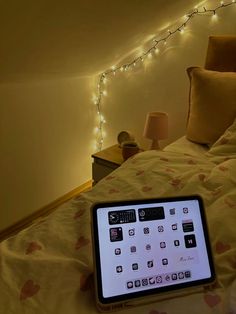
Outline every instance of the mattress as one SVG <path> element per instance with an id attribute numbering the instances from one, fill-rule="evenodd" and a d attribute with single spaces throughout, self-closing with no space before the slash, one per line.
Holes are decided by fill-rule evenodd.
<path id="1" fill-rule="evenodd" d="M 90 209 L 93 202 L 126 199 L 200 194 L 204 200 L 215 262 L 217 275 L 217 281 L 211 290 L 193 291 L 189 294 L 178 298 L 173 298 L 135 307 L 135 309 L 123 309 L 122 313 L 172 314 L 181 313 L 214 313 L 231 314 L 236 313 L 236 232 L 235 228 L 236 216 L 236 153 L 235 146 L 231 145 L 230 141 L 219 143 L 210 150 L 181 138 L 163 151 L 147 151 L 140 153 L 129 159 L 113 172 L 98 183 L 93 189 L 74 198 L 61 206 L 52 214 L 14 236 L 4 241 L 0 245 L 0 313 L 46 313 L 68 314 L 89 313 L 97 313 L 93 284 L 93 263 L 91 242 Z M 236 131 L 233 135 L 235 141 L 236 137 Z"/>

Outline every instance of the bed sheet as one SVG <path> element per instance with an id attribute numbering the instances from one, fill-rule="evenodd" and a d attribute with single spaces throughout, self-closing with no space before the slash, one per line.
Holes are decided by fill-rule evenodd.
<path id="1" fill-rule="evenodd" d="M 0 313 L 23 313 L 32 314 L 45 313 L 60 314 L 97 313 L 92 281 L 93 264 L 91 244 L 90 217 L 90 208 L 93 202 L 124 199 L 157 197 L 179 195 L 199 194 L 203 197 L 205 204 L 217 274 L 217 280 L 213 290 L 205 290 L 201 292 L 196 292 L 184 297 L 174 298 L 136 307 L 132 309 L 125 309 L 120 313 L 160 314 L 207 313 L 236 314 L 236 233 L 235 229 L 236 215 L 236 152 L 232 152 L 228 159 L 227 141 L 218 145 L 221 154 L 209 151 L 204 153 L 195 151 L 148 151 L 140 153 L 128 160 L 119 168 L 98 183 L 92 190 L 81 195 L 60 206 L 56 211 L 36 224 L 0 244 Z M 227 155 L 223 154 L 226 148 Z"/>

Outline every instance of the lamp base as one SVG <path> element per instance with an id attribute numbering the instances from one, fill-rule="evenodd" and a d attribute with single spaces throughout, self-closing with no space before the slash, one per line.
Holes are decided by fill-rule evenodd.
<path id="1" fill-rule="evenodd" d="M 158 140 L 155 140 L 155 138 L 152 142 L 150 149 L 153 150 L 159 150 L 162 148 L 160 148 Z"/>

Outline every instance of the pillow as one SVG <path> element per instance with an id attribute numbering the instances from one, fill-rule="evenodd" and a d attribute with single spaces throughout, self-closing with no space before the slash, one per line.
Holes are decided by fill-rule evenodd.
<path id="1" fill-rule="evenodd" d="M 233 123 L 224 133 L 212 146 L 208 152 L 209 153 L 215 155 L 223 155 L 230 156 L 234 154 L 236 154 L 236 118 Z"/>
<path id="2" fill-rule="evenodd" d="M 233 122 L 236 115 L 236 72 L 224 72 L 212 71 L 197 67 L 192 67 L 187 69 L 190 80 L 189 110 L 186 135 L 187 139 L 200 144 L 213 144 Z"/>

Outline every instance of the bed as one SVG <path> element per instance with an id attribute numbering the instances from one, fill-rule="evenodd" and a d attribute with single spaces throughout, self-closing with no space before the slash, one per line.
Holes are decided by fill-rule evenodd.
<path id="1" fill-rule="evenodd" d="M 211 289 L 204 289 L 185 296 L 159 301 L 129 309 L 124 309 L 121 313 L 171 314 L 182 313 L 206 313 L 236 314 L 236 144 L 236 105 L 235 101 L 236 81 L 236 64 L 235 60 L 236 50 L 236 37 L 218 37 L 210 37 L 205 68 L 192 68 L 188 70 L 190 81 L 190 107 L 186 135 L 161 151 L 152 150 L 139 153 L 125 162 L 117 169 L 98 183 L 90 190 L 70 200 L 48 216 L 0 244 L 0 313 L 55 313 L 60 314 L 97 313 L 93 287 L 93 263 L 91 243 L 90 216 L 90 207 L 95 202 L 113 200 L 199 194 L 203 197 L 205 205 L 217 275 L 217 281 Z M 218 108 L 215 104 L 216 99 L 210 99 L 217 89 L 217 93 L 225 93 L 221 101 L 224 105 L 222 114 L 222 103 Z M 212 77 L 219 83 L 222 77 L 230 86 L 223 90 L 213 82 L 206 84 Z M 227 50 L 231 58 L 225 56 L 225 64 L 222 68 L 222 55 L 228 56 Z M 199 87 L 204 89 L 204 95 L 199 96 Z M 218 115 L 215 127 L 213 115 Z M 206 112 L 206 104 L 199 110 L 205 100 L 207 104 Z M 204 119 L 208 118 L 208 124 Z"/>

